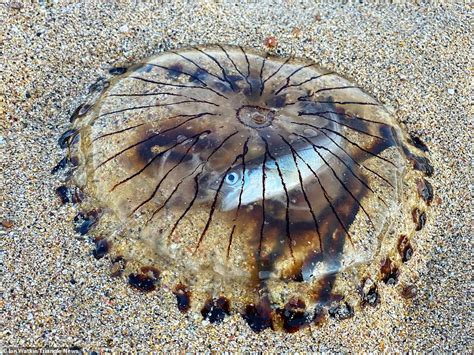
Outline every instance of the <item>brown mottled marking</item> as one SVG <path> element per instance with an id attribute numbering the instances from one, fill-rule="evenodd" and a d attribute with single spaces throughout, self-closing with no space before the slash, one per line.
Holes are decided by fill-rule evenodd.
<path id="1" fill-rule="evenodd" d="M 100 259 L 102 258 L 109 252 L 111 244 L 104 238 L 100 239 L 95 240 L 95 248 L 93 251 L 93 255 L 96 259 Z"/>
<path id="2" fill-rule="evenodd" d="M 272 312 L 267 300 L 257 304 L 251 304 L 247 305 L 244 312 L 242 316 L 252 330 L 257 333 L 269 328 L 273 329 Z"/>
<path id="3" fill-rule="evenodd" d="M 145 266 L 140 269 L 140 273 L 131 273 L 128 279 L 130 286 L 131 286 L 141 291 L 145 292 L 149 292 L 155 290 L 157 285 L 159 276 L 159 272 L 155 267 Z"/>
<path id="4" fill-rule="evenodd" d="M 414 208 L 412 212 L 412 214 L 413 222 L 414 222 L 416 226 L 415 229 L 416 231 L 420 231 L 424 226 L 426 223 L 426 213 L 417 208 Z"/>
<path id="5" fill-rule="evenodd" d="M 216 299 L 208 299 L 205 304 L 201 311 L 201 313 L 204 319 L 208 319 L 212 323 L 219 323 L 223 321 L 225 316 L 230 314 L 230 301 L 226 298 L 222 296 Z"/>
<path id="6" fill-rule="evenodd" d="M 343 320 L 351 318 L 354 316 L 354 309 L 351 305 L 346 302 L 342 302 L 338 304 L 329 308 L 328 312 L 329 316 L 330 316 L 337 319 L 338 320 Z"/>
<path id="7" fill-rule="evenodd" d="M 293 333 L 299 330 L 304 327 L 308 326 L 311 320 L 309 315 L 306 311 L 306 307 L 305 303 L 301 300 L 297 299 L 298 300 L 291 300 L 287 303 L 283 309 L 277 309 L 276 312 L 282 320 L 282 326 L 285 331 L 289 333 Z"/>
<path id="8" fill-rule="evenodd" d="M 387 257 L 387 258 L 382 261 L 381 270 L 380 270 L 383 282 L 389 285 L 393 285 L 398 281 L 399 271 L 390 258 Z"/>
<path id="9" fill-rule="evenodd" d="M 430 182 L 425 179 L 421 178 L 417 180 L 417 190 L 420 197 L 425 201 L 427 205 L 430 205 L 433 199 L 433 188 Z"/>
<path id="10" fill-rule="evenodd" d="M 401 257 L 403 262 L 406 262 L 410 260 L 413 254 L 413 249 L 411 245 L 407 236 L 403 235 L 399 238 L 398 245 L 398 251 Z"/>
<path id="11" fill-rule="evenodd" d="M 416 297 L 418 292 L 418 289 L 416 285 L 410 284 L 412 285 L 406 285 L 402 288 L 401 292 L 401 296 L 406 299 L 412 299 Z"/>
<path id="12" fill-rule="evenodd" d="M 185 313 L 190 309 L 191 297 L 191 293 L 187 287 L 182 284 L 178 284 L 175 288 L 173 292 L 176 297 L 177 302 L 177 306 L 179 310 L 181 313 Z"/>

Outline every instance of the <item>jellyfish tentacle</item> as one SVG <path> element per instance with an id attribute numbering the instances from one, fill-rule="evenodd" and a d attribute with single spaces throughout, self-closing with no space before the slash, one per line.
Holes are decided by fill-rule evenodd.
<path id="1" fill-rule="evenodd" d="M 396 164 L 389 160 L 383 157 L 368 150 L 356 143 L 351 140 L 339 132 L 336 131 L 325 127 L 320 127 L 312 125 L 313 124 L 298 122 L 293 121 L 290 123 L 294 123 L 294 124 L 307 126 L 320 130 L 325 130 L 335 134 L 339 136 L 351 144 L 355 146 L 359 149 L 370 155 L 375 157 L 397 168 Z"/>
<path id="2" fill-rule="evenodd" d="M 311 145 L 313 149 L 321 159 L 324 163 L 331 171 L 333 175 L 343 188 L 352 198 L 358 205 L 362 210 L 367 217 L 373 227 L 375 228 L 375 226 L 372 220 L 372 219 L 365 208 L 362 204 L 354 195 L 337 174 L 333 167 L 327 161 L 324 157 L 318 150 L 317 146 L 315 145 L 306 137 L 299 135 L 301 137 L 305 140 Z"/>
<path id="3" fill-rule="evenodd" d="M 194 47 L 194 49 L 200 52 L 205 55 L 209 58 L 219 67 L 222 72 L 223 77 L 224 81 L 228 84 L 233 91 L 235 91 L 234 85 L 233 84 L 228 78 L 224 68 L 220 62 L 213 56 L 197 47 Z"/>
<path id="4" fill-rule="evenodd" d="M 238 154 L 235 158 L 225 171 L 221 178 L 219 179 L 220 181 L 217 190 L 213 199 L 209 214 L 208 219 L 205 226 L 202 231 L 197 243 L 194 253 L 196 253 L 200 246 L 212 222 L 214 213 L 216 209 L 218 200 L 219 193 L 223 185 L 226 176 L 238 160 L 242 158 L 242 154 Z"/>
<path id="5" fill-rule="evenodd" d="M 297 159 L 297 156 L 296 156 L 294 147 L 281 135 L 280 136 L 281 138 L 290 149 L 293 159 L 294 162 L 297 169 L 299 180 L 301 190 L 303 193 L 304 198 L 307 204 L 315 226 L 316 234 L 318 238 L 320 250 L 323 255 L 323 248 L 321 236 L 319 229 L 319 224 L 316 217 L 315 213 L 312 207 L 312 205 L 305 190 L 303 180 Z"/>
<path id="6" fill-rule="evenodd" d="M 182 89 L 188 89 L 205 90 L 210 91 L 219 96 L 228 100 L 229 98 L 211 87 L 206 87 L 194 85 L 175 84 L 164 82 L 163 82 L 136 76 L 130 76 L 129 78 L 161 86 L 167 86 Z"/>
<path id="7" fill-rule="evenodd" d="M 269 149 L 269 145 L 267 139 L 262 135 L 259 137 L 264 141 L 266 154 L 273 160 L 275 164 L 285 193 L 286 199 L 286 204 L 285 217 L 286 227 L 285 231 L 288 242 L 290 253 L 294 263 L 296 262 L 293 251 L 293 240 L 291 236 L 290 229 L 290 220 L 289 216 L 290 204 L 290 200 L 288 190 L 279 164 L 277 160 L 271 153 Z"/>
<path id="8" fill-rule="evenodd" d="M 319 131 L 324 134 L 327 137 L 353 161 L 356 164 L 361 167 L 362 167 L 370 172 L 382 180 L 390 186 L 391 188 L 395 189 L 395 188 L 392 183 L 379 173 L 357 161 L 338 143 L 328 134 L 323 130 Z"/>
<path id="9" fill-rule="evenodd" d="M 149 121 L 145 123 L 142 123 L 132 126 L 119 130 L 103 134 L 93 139 L 92 142 L 94 142 L 100 139 L 111 136 L 117 134 L 123 133 L 136 128 L 153 123 L 154 123 L 162 121 L 167 121 L 180 117 L 189 117 L 193 118 L 182 123 L 179 124 L 181 125 L 188 122 L 193 119 L 204 116 L 205 115 L 217 115 L 214 113 L 208 112 L 204 112 L 202 113 L 195 114 L 179 115 L 171 116 L 167 118 L 154 120 Z M 176 126 L 170 129 L 175 129 L 179 127 L 180 126 Z"/>
<path id="10" fill-rule="evenodd" d="M 190 142 L 192 142 L 180 159 L 178 163 L 166 173 L 165 177 L 166 176 L 183 161 L 189 152 L 194 146 L 197 142 L 202 133 L 193 136 L 181 142 L 178 142 L 172 146 L 154 155 L 152 159 L 136 172 L 124 179 L 117 183 L 111 188 L 110 192 L 114 191 L 118 187 L 127 182 L 131 180 L 142 173 L 154 162 L 168 152 L 180 145 L 187 144 Z M 206 131 L 209 132 L 211 131 Z"/>
<path id="11" fill-rule="evenodd" d="M 137 206 L 132 211 L 129 215 L 130 216 L 132 215 L 139 209 L 154 198 L 159 189 L 161 185 L 167 177 L 169 175 L 170 171 L 168 171 L 160 180 L 153 191 L 151 195 Z M 205 135 L 212 133 L 210 130 L 206 130 L 199 133 L 192 137 L 197 137 L 198 140 L 201 135 L 207 134 Z M 181 163 L 183 158 L 184 160 L 185 155 L 184 154 L 182 158 L 180 161 Z M 177 165 L 172 168 L 173 170 Z"/>
<path id="12" fill-rule="evenodd" d="M 333 152 L 332 150 L 320 145 L 317 145 L 309 141 L 311 145 L 312 144 L 315 148 L 324 150 L 326 151 L 340 161 L 355 178 L 366 188 L 372 193 L 376 195 L 379 200 L 387 207 L 389 207 L 388 206 L 387 202 L 380 197 L 361 177 L 354 172 L 347 162 L 343 160 L 340 156 Z M 292 133 L 301 138 L 305 139 L 308 138 L 304 136 L 297 133 Z M 332 142 L 335 143 L 334 139 Z"/>
<path id="13" fill-rule="evenodd" d="M 278 68 L 263 81 L 263 84 L 267 83 L 270 79 L 274 77 L 284 66 L 290 62 L 291 58 L 291 56 L 284 61 L 282 63 Z M 263 90 L 262 88 L 262 92 L 263 94 Z"/>
<path id="14" fill-rule="evenodd" d="M 275 95 L 278 95 L 280 92 L 288 87 L 292 77 L 300 71 L 313 66 L 316 64 L 312 63 L 310 64 L 308 64 L 300 66 L 295 70 L 288 76 L 285 79 L 285 84 L 278 89 L 275 93 Z"/>
<path id="15" fill-rule="evenodd" d="M 326 73 L 320 74 L 313 76 L 308 79 L 296 84 L 288 84 L 283 87 L 279 90 L 278 90 L 276 94 L 291 87 L 299 87 L 312 81 L 317 80 L 323 77 L 330 75 L 336 75 L 336 73 L 332 72 L 328 72 Z"/>
<path id="16" fill-rule="evenodd" d="M 265 56 L 262 61 L 262 64 L 259 72 L 260 86 L 260 96 L 262 96 L 264 89 L 265 83 L 263 79 L 263 72 L 265 64 L 267 58 Z"/>
<path id="17" fill-rule="evenodd" d="M 387 140 L 386 138 L 375 135 L 360 129 L 354 127 L 350 125 L 334 119 L 332 119 L 321 114 L 317 113 L 312 113 L 298 112 L 298 116 L 316 116 L 322 118 L 326 120 L 346 127 L 356 132 L 375 138 L 381 140 Z"/>
<path id="18" fill-rule="evenodd" d="M 165 201 L 159 208 L 154 211 L 152 215 L 147 222 L 147 224 L 150 222 L 159 211 L 166 206 L 166 205 L 171 199 L 183 182 L 188 178 L 194 175 L 197 170 L 204 162 L 203 162 L 199 164 L 198 164 L 193 171 L 182 178 L 180 180 L 173 190 L 172 192 Z M 225 138 L 222 143 L 218 148 L 219 148 L 229 139 L 238 133 L 237 131 L 230 135 Z"/>
<path id="19" fill-rule="evenodd" d="M 245 179 L 246 167 L 245 157 L 248 151 L 248 143 L 250 139 L 250 137 L 248 137 L 245 142 L 244 144 L 242 156 L 242 168 L 243 166 L 242 175 L 242 180 L 239 195 L 238 203 L 237 207 L 236 212 L 233 219 L 233 226 L 229 238 L 226 257 L 228 260 L 230 253 L 230 251 L 234 233 L 236 226 L 236 222 L 238 218 L 242 202 L 242 196 L 244 188 L 245 183 Z"/>
<path id="20" fill-rule="evenodd" d="M 237 72 L 239 74 L 242 76 L 249 86 L 249 87 L 251 91 L 251 85 L 248 79 L 248 74 L 247 76 L 243 74 L 241 70 L 239 69 L 234 60 L 233 60 L 228 52 L 223 46 L 219 45 L 218 46 L 224 53 L 228 59 L 232 64 Z"/>
<path id="21" fill-rule="evenodd" d="M 173 52 L 170 53 L 173 53 L 192 64 L 197 68 L 202 71 L 207 73 L 211 76 L 217 79 L 223 83 L 228 84 L 230 83 L 225 80 L 225 79 L 205 69 L 201 66 L 191 59 L 179 53 L 171 51 Z M 196 48 L 194 48 L 194 50 L 199 51 L 201 51 Z"/>
<path id="22" fill-rule="evenodd" d="M 245 58 L 247 65 L 247 74 L 245 78 L 245 79 L 249 86 L 251 92 L 253 91 L 253 87 L 249 79 L 249 78 L 251 74 L 251 70 L 250 61 L 248 57 L 247 53 L 244 49 L 242 46 L 239 47 Z"/>
<path id="23" fill-rule="evenodd" d="M 342 221 L 334 206 L 331 201 L 329 194 L 328 194 L 326 189 L 322 183 L 319 176 L 318 175 L 314 170 L 298 152 L 299 151 L 295 151 L 295 153 L 300 160 L 304 162 L 304 163 L 308 168 L 316 179 L 318 183 L 318 184 L 323 192 L 323 194 L 331 209 L 334 215 L 343 229 L 347 236 L 352 246 L 354 246 L 354 244 L 351 235 L 348 230 L 347 228 Z"/>
<path id="24" fill-rule="evenodd" d="M 197 114 L 197 115 L 186 120 L 175 126 L 158 133 L 150 135 L 150 136 L 129 146 L 126 148 L 121 150 L 104 161 L 97 165 L 97 169 L 101 167 L 110 161 L 116 158 L 127 151 L 134 148 L 155 138 L 158 137 L 163 134 L 173 130 L 187 123 L 192 120 L 208 115 L 216 115 L 218 114 L 209 113 L 205 113 L 203 114 Z"/>

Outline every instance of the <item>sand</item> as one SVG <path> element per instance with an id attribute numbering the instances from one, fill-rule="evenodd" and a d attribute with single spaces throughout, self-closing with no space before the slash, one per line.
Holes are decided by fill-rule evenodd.
<path id="1" fill-rule="evenodd" d="M 436 5 L 432 4 L 379 6 L 363 4 L 314 5 L 308 2 L 242 4 L 238 3 L 166 4 L 155 2 L 146 5 L 139 1 L 73 3 L 65 1 L 40 1 L 35 6 L 26 1 L 5 1 L 0 4 L 1 63 L 0 70 L 0 223 L 1 298 L 0 303 L 0 347 L 3 351 L 28 347 L 98 350 L 221 351 L 225 350 L 316 351 L 473 351 L 472 303 L 472 227 L 470 186 L 472 182 L 472 109 L 469 104 L 472 87 L 472 28 L 469 23 L 472 6 L 459 4 Z M 309 57 L 326 67 L 352 78 L 381 102 L 393 108 L 410 133 L 419 136 L 428 146 L 436 173 L 431 179 L 436 195 L 426 226 L 416 241 L 414 258 L 404 267 L 400 285 L 381 288 L 381 305 L 343 321 L 330 320 L 321 327 L 311 326 L 292 335 L 268 331 L 254 334 L 238 314 L 228 317 L 220 326 L 203 322 L 201 315 L 177 313 L 174 296 L 166 290 L 142 295 L 127 286 L 124 280 L 109 278 L 109 260 L 92 258 L 93 243 L 73 232 L 72 221 L 78 206 L 62 205 L 53 190 L 60 183 L 49 173 L 62 156 L 56 140 L 69 127 L 69 116 L 80 103 L 88 88 L 112 66 L 125 65 L 163 50 L 195 44 L 224 43 L 261 48 L 268 35 L 278 39 L 277 54 Z M 415 284 L 417 292 L 413 299 L 405 299 L 399 294 L 403 283 Z"/>

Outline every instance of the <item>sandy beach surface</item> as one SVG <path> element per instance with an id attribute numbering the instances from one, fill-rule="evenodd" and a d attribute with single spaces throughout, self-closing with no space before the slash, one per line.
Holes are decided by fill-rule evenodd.
<path id="1" fill-rule="evenodd" d="M 345 352 L 378 351 L 400 352 L 409 351 L 473 352 L 472 301 L 472 195 L 472 110 L 469 97 L 472 93 L 472 6 L 463 4 L 421 5 L 315 4 L 292 1 L 277 3 L 270 1 L 247 4 L 236 2 L 105 2 L 40 1 L 36 2 L 6 0 L 0 3 L 0 267 L 0 350 L 5 351 L 30 347 L 92 350 L 269 351 L 318 351 Z M 430 180 L 435 188 L 435 200 L 428 214 L 428 223 L 414 242 L 414 257 L 404 266 L 399 284 L 380 288 L 381 304 L 344 321 L 329 320 L 319 327 L 313 326 L 292 334 L 278 333 L 268 330 L 255 334 L 237 313 L 216 326 L 203 321 L 200 315 L 178 313 L 172 292 L 160 290 L 146 295 L 131 289 L 122 278 L 110 278 L 108 258 L 97 260 L 92 256 L 93 243 L 73 231 L 72 220 L 78 211 L 78 206 L 62 205 L 54 191 L 59 183 L 50 171 L 63 156 L 56 139 L 69 127 L 69 116 L 81 102 L 89 86 L 113 66 L 128 65 L 142 58 L 169 49 L 198 44 L 216 43 L 233 44 L 264 49 L 263 41 L 272 35 L 279 41 L 275 53 L 310 58 L 329 69 L 350 77 L 384 104 L 393 108 L 410 133 L 419 137 L 428 145 L 435 174 Z M 415 285 L 416 291 L 408 299 L 401 296 L 403 284 Z"/>

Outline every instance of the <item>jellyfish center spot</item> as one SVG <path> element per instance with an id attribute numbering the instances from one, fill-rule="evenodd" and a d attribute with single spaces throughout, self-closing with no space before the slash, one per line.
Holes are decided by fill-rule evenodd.
<path id="1" fill-rule="evenodd" d="M 267 127 L 271 124 L 275 116 L 275 111 L 265 108 L 257 106 L 245 105 L 239 108 L 236 113 L 237 118 L 240 122 L 246 126 L 257 129 Z"/>

